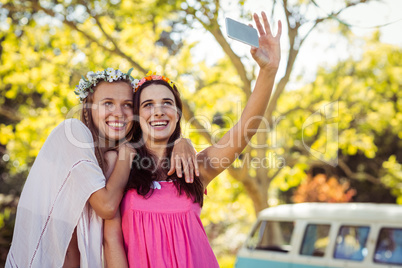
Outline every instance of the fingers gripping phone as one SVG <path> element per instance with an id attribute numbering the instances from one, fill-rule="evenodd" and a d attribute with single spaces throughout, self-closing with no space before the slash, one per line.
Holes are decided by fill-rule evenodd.
<path id="1" fill-rule="evenodd" d="M 225 18 L 226 26 L 227 36 L 235 40 L 239 41 L 257 48 L 259 47 L 259 43 L 258 34 L 256 29 L 247 25 L 234 20 L 229 18 Z"/>

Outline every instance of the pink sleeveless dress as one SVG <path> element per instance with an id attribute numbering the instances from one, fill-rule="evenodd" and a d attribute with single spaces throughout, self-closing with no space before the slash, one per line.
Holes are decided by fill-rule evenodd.
<path id="1" fill-rule="evenodd" d="M 147 200 L 142 196 L 137 194 L 136 190 L 129 190 L 124 197 L 121 205 L 122 227 L 125 248 L 129 263 L 129 267 L 152 267 L 156 268 L 165 267 L 219 267 L 218 263 L 210 245 L 200 218 L 201 207 L 196 203 L 189 199 L 185 193 L 179 196 L 176 188 L 172 182 L 159 182 L 160 187 L 154 189 L 153 193 Z"/>

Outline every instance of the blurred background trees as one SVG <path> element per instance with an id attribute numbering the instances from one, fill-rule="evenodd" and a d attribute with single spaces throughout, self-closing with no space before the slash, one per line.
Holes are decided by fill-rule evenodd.
<path id="1" fill-rule="evenodd" d="M 380 32 L 364 40 L 354 37 L 348 25 L 339 19 L 339 15 L 346 10 L 379 1 L 375 0 L 340 0 L 330 13 L 323 12 L 315 1 L 284 0 L 270 2 L 264 11 L 276 20 L 282 19 L 285 29 L 282 40 L 282 63 L 274 93 L 259 132 L 233 166 L 209 187 L 202 218 L 212 245 L 222 267 L 231 266 L 235 252 L 247 233 L 256 213 L 270 205 L 282 203 L 308 201 L 342 202 L 349 201 L 402 203 L 401 139 L 402 135 L 402 52 L 400 47 L 380 43 Z M 178 83 L 184 100 L 185 136 L 192 138 L 197 149 L 201 150 L 217 139 L 236 122 L 251 92 L 258 69 L 249 54 L 242 52 L 236 43 L 227 39 L 224 30 L 224 18 L 230 10 L 242 22 L 251 22 L 251 12 L 248 1 L 119 0 L 19 1 L 4 1 L 0 2 L 0 184 L 0 257 L 5 258 L 10 241 L 16 204 L 27 174 L 41 146 L 54 126 L 67 117 L 75 116 L 78 102 L 73 91 L 81 76 L 90 70 L 101 70 L 108 67 L 119 68 L 124 71 L 134 66 L 133 76 L 140 77 L 150 70 L 162 73 Z M 359 51 L 333 65 L 320 67 L 312 83 L 297 83 L 300 78 L 292 74 L 302 47 L 315 31 L 328 32 L 351 45 L 357 42 L 362 44 Z M 203 35 L 207 40 L 201 41 L 196 35 Z M 299 86 L 289 87 L 289 82 Z"/>

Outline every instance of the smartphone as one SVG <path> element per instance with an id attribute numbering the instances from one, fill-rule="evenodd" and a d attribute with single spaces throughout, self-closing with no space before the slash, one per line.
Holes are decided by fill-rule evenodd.
<path id="1" fill-rule="evenodd" d="M 259 39 L 258 34 L 256 29 L 247 25 L 234 20 L 229 18 L 225 18 L 226 26 L 227 36 L 233 39 L 258 48 L 259 46 Z"/>

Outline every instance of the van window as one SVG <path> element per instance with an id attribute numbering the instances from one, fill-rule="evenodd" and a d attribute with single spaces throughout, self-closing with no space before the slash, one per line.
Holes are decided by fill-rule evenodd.
<path id="1" fill-rule="evenodd" d="M 341 226 L 339 230 L 337 238 L 335 247 L 334 258 L 341 259 L 357 261 L 362 261 L 367 254 L 366 244 L 370 228 L 367 226 Z"/>
<path id="2" fill-rule="evenodd" d="M 300 252 L 301 255 L 323 257 L 327 246 L 329 242 L 329 238 L 330 224 L 308 224 L 305 231 Z"/>
<path id="3" fill-rule="evenodd" d="M 381 228 L 378 238 L 374 256 L 374 262 L 378 263 L 393 264 L 397 264 L 402 265 L 402 228 Z"/>
<path id="4" fill-rule="evenodd" d="M 247 247 L 250 249 L 254 249 L 272 251 L 282 252 L 286 253 L 290 251 L 291 247 L 290 243 L 294 227 L 294 221 L 260 221 L 257 225 L 251 236 L 247 242 Z"/>

